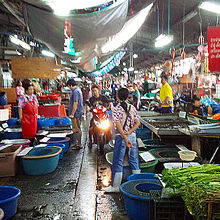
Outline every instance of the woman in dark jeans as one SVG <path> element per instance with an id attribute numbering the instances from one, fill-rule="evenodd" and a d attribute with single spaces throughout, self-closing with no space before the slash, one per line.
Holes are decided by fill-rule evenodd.
<path id="1" fill-rule="evenodd" d="M 122 180 L 123 164 L 123 160 L 126 152 L 128 152 L 128 161 L 132 171 L 135 174 L 140 173 L 139 164 L 137 154 L 138 149 L 137 144 L 136 135 L 135 131 L 140 125 L 139 117 L 137 111 L 134 106 L 127 103 L 126 100 L 128 97 L 129 92 L 127 88 L 122 88 L 118 90 L 117 99 L 119 103 L 113 110 L 113 121 L 115 125 L 116 129 L 115 141 L 113 157 L 113 161 L 111 179 L 111 184 L 109 187 L 105 187 L 103 190 L 108 193 L 115 192 L 119 192 L 119 188 Z"/>

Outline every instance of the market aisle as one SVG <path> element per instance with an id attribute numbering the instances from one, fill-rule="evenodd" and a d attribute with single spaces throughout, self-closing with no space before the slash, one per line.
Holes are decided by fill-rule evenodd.
<path id="1" fill-rule="evenodd" d="M 27 176 L 23 174 L 20 174 L 14 177 L 8 178 L 0 178 L 0 185 L 8 185 L 17 187 L 21 189 L 21 194 L 18 205 L 18 211 L 16 215 L 13 219 L 65 219 L 69 220 L 76 219 L 95 219 L 96 198 L 95 194 L 96 186 L 97 160 L 95 152 L 88 153 L 87 146 L 80 150 L 69 150 L 60 161 L 56 171 L 50 174 L 42 176 Z M 85 147 L 87 134 L 87 129 L 83 126 L 82 142 Z"/>

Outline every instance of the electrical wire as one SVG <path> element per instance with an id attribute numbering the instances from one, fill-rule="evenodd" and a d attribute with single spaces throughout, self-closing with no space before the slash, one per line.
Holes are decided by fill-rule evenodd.
<path id="1" fill-rule="evenodd" d="M 170 0 L 168 0 L 168 36 L 170 32 Z"/>
<path id="2" fill-rule="evenodd" d="M 185 41 L 185 22 L 183 22 L 183 38 L 182 36 L 183 45 L 184 47 Z M 183 0 L 183 19 L 185 16 L 185 0 Z"/>

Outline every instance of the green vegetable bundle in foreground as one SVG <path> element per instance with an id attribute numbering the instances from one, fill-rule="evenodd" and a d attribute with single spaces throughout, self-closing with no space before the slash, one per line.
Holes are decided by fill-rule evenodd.
<path id="1" fill-rule="evenodd" d="M 181 195 L 189 211 L 199 219 L 207 215 L 207 202 L 213 202 L 217 203 L 220 202 L 220 166 L 211 164 L 205 164 L 205 165 L 189 167 L 185 168 L 171 169 L 172 170 L 165 169 L 162 173 L 163 175 L 162 180 L 166 183 L 166 187 L 173 188 L 176 195 Z"/>

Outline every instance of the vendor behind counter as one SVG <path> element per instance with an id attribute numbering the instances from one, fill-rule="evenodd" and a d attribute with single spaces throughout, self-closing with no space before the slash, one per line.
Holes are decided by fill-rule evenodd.
<path id="1" fill-rule="evenodd" d="M 220 105 L 213 100 L 212 101 L 211 97 L 205 96 L 206 97 L 202 97 L 201 99 L 197 97 L 194 97 L 193 101 L 193 105 L 197 108 L 202 108 L 202 115 L 205 117 L 209 115 L 214 115 L 220 113 Z"/>
<path id="2" fill-rule="evenodd" d="M 37 130 L 37 122 L 38 106 L 38 102 L 37 98 L 34 94 L 34 90 L 33 85 L 30 84 L 25 86 L 25 94 L 21 96 L 18 102 L 19 110 L 19 116 L 22 126 L 22 134 L 23 138 L 31 139 L 35 137 Z"/>

